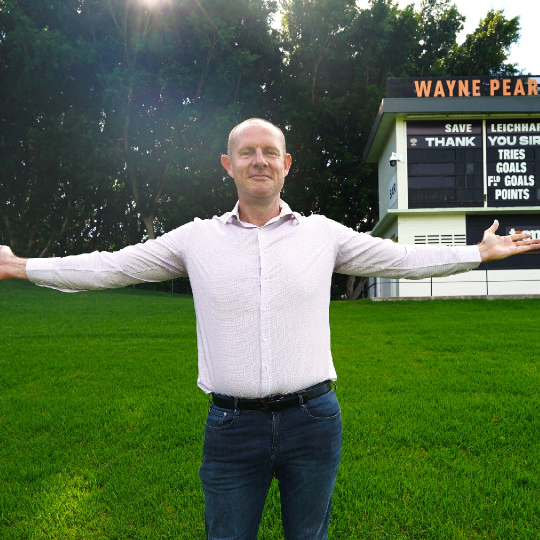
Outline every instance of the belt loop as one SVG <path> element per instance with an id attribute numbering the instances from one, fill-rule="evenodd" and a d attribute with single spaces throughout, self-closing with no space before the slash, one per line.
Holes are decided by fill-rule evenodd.
<path id="1" fill-rule="evenodd" d="M 238 397 L 234 397 L 234 408 L 235 414 L 238 408 Z"/>
<path id="2" fill-rule="evenodd" d="M 303 406 L 303 398 L 302 393 L 298 393 L 299 403 L 299 408 L 302 408 Z"/>
<path id="3" fill-rule="evenodd" d="M 331 386 L 335 387 L 334 388 L 334 392 L 337 393 L 337 383 L 334 381 L 330 381 Z"/>

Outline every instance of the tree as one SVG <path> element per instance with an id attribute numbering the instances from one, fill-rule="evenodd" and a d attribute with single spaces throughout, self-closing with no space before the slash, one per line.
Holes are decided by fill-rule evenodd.
<path id="1" fill-rule="evenodd" d="M 280 55 L 276 35 L 267 28 L 272 5 L 262 0 L 192 0 L 156 3 L 152 10 L 140 0 L 48 0 L 5 0 L 0 14 L 2 63 L 0 67 L 2 102 L 0 106 L 3 129 L 0 152 L 3 158 L 0 194 L 5 207 L 0 234 L 18 253 L 37 255 L 118 246 L 154 236 L 159 231 L 188 221 L 196 215 L 212 215 L 218 206 L 233 199 L 231 185 L 224 182 L 218 159 L 230 128 L 247 115 L 268 116 L 268 98 L 265 89 L 279 73 Z"/>
<path id="2" fill-rule="evenodd" d="M 448 73 L 459 75 L 489 76 L 496 75 L 513 75 L 517 74 L 516 64 L 506 63 L 511 45 L 519 39 L 519 16 L 507 20 L 502 11 L 490 10 L 472 34 L 468 34 L 462 45 L 456 46 L 446 60 Z"/>
<path id="3" fill-rule="evenodd" d="M 285 185 L 285 200 L 302 213 L 322 213 L 358 230 L 371 230 L 378 217 L 376 169 L 362 162 L 362 153 L 389 76 L 481 75 L 515 72 L 515 67 L 506 63 L 508 47 L 518 39 L 519 19 L 506 19 L 503 13 L 490 11 L 461 46 L 455 40 L 464 19 L 450 0 L 425 0 L 417 13 L 411 5 L 401 9 L 392 0 L 371 0 L 367 9 L 360 9 L 354 0 L 282 0 L 283 24 L 280 32 L 270 29 L 269 18 L 278 6 L 269 0 L 101 0 L 0 0 L 0 206 L 0 242 L 10 243 L 20 255 L 63 254 L 100 248 L 107 249 L 149 238 L 198 217 L 207 217 L 230 209 L 236 200 L 234 185 L 218 164 L 230 128 L 247 117 L 258 116 L 274 121 L 285 130 L 294 165 Z"/>
<path id="4" fill-rule="evenodd" d="M 448 74 L 445 68 L 445 61 L 456 47 L 456 36 L 462 29 L 465 18 L 460 14 L 455 5 L 451 4 L 451 0 L 423 0 L 418 14 L 419 24 L 419 41 L 412 55 L 415 60 L 415 70 L 411 75 L 422 76 L 444 76 Z"/>
<path id="5" fill-rule="evenodd" d="M 212 211 L 210 202 L 220 198 L 223 174 L 208 156 L 218 156 L 229 129 L 250 110 L 264 111 L 263 87 L 271 80 L 269 68 L 277 51 L 277 43 L 267 27 L 271 6 L 263 1 L 187 0 L 183 2 L 159 2 L 149 7 L 138 0 L 104 0 L 93 4 L 88 14 L 86 36 L 95 51 L 99 84 L 103 85 L 105 130 L 122 152 L 125 168 L 119 175 L 126 194 L 127 211 L 125 225 L 130 243 L 141 239 L 145 228 L 147 238 L 154 238 L 157 230 L 163 229 L 162 202 L 187 201 L 191 210 L 185 217 L 172 212 L 180 223 L 189 220 L 195 211 L 205 214 Z"/>
<path id="6" fill-rule="evenodd" d="M 2 209 L 0 236 L 22 255 L 45 255 L 58 246 L 56 242 L 59 238 L 67 238 L 80 249 L 90 238 L 84 233 L 85 225 L 93 221 L 94 238 L 104 231 L 98 222 L 101 218 L 94 196 L 97 192 L 109 192 L 112 188 L 110 177 L 100 174 L 111 157 L 100 142 L 97 118 L 93 124 L 91 117 L 95 112 L 87 96 L 87 76 L 83 69 L 81 51 L 68 29 L 77 25 L 76 2 L 48 2 L 5 0 L 0 11 L 1 38 L 0 43 L 0 114 L 2 129 L 0 144 L 0 202 Z"/>

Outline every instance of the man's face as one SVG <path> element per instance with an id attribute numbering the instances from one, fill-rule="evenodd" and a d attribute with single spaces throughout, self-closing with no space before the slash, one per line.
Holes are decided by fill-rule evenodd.
<path id="1" fill-rule="evenodd" d="M 221 161 L 230 176 L 234 179 L 238 192 L 240 202 L 254 203 L 259 204 L 266 202 L 270 203 L 278 199 L 284 183 L 284 178 L 288 174 L 291 164 L 291 156 L 285 153 L 281 136 L 278 130 L 269 124 L 258 122 L 252 122 L 239 127 L 235 132 L 230 156 L 226 155 L 222 156 Z"/>

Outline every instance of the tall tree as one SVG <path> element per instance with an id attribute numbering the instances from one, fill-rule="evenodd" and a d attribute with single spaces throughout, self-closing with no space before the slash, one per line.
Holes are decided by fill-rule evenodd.
<path id="1" fill-rule="evenodd" d="M 445 61 L 455 48 L 457 35 L 463 27 L 464 18 L 459 12 L 456 6 L 449 0 L 423 0 L 418 14 L 419 24 L 419 39 L 412 56 L 415 60 L 415 69 L 411 75 L 422 76 L 443 76 L 447 74 L 445 67 Z"/>
<path id="2" fill-rule="evenodd" d="M 453 50 L 446 60 L 447 72 L 452 74 L 461 75 L 489 76 L 494 75 L 515 75 L 518 71 L 515 64 L 507 63 L 510 48 L 519 38 L 520 25 L 518 16 L 510 19 L 506 18 L 503 11 L 490 10 L 485 17 L 480 21 L 478 26 L 472 34 L 468 34 L 464 42 Z"/>
<path id="3" fill-rule="evenodd" d="M 97 118 L 93 124 L 90 116 L 95 113 L 88 98 L 88 78 L 82 66 L 81 51 L 71 30 L 78 23 L 77 2 L 50 1 L 45 3 L 33 0 L 5 0 L 0 11 L 0 115 L 2 129 L 0 143 L 0 203 L 3 207 L 0 222 L 0 236 L 22 255 L 44 255 L 57 250 L 56 239 L 69 236 L 80 249 L 90 237 L 84 235 L 85 223 L 94 222 L 94 238 L 99 227 L 99 217 L 94 195 L 111 187 L 109 177 L 95 175 L 111 157 L 100 142 Z"/>
<path id="4" fill-rule="evenodd" d="M 157 230 L 163 229 L 162 203 L 190 199 L 188 206 L 192 209 L 211 211 L 208 201 L 214 200 L 223 177 L 216 165 L 228 128 L 250 110 L 264 110 L 263 85 L 271 82 L 268 57 L 271 65 L 278 49 L 277 43 L 269 31 L 268 21 L 271 10 L 265 1 L 187 0 L 183 2 L 158 2 L 145 4 L 139 0 L 107 0 L 101 5 L 95 4 L 88 20 L 87 38 L 92 41 L 99 67 L 99 80 L 104 87 L 105 132 L 120 145 L 126 169 L 120 177 L 127 194 L 126 230 L 129 242 L 138 241 L 143 234 L 143 224 L 147 237 L 154 238 Z M 186 217 L 175 215 L 180 222 L 194 216 L 192 210 Z"/>

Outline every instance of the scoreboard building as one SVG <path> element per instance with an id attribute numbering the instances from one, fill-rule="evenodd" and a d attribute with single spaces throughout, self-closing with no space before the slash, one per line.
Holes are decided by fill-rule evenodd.
<path id="1" fill-rule="evenodd" d="M 498 234 L 513 234 L 519 230 L 540 239 L 540 98 L 538 94 L 539 77 L 506 77 L 400 78 L 387 80 L 387 97 L 382 102 L 364 152 L 364 161 L 379 165 L 379 219 L 371 234 L 405 244 L 465 245 L 480 242 L 484 231 L 497 219 L 500 223 Z M 388 297 L 518 295 L 540 295 L 540 250 L 514 257 L 482 264 L 474 271 L 449 277 L 418 280 L 371 279 L 369 296 Z"/>

